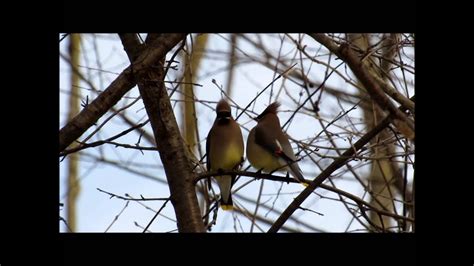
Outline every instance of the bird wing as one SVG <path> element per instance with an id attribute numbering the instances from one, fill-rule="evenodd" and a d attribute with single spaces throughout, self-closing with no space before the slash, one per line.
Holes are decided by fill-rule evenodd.
<path id="1" fill-rule="evenodd" d="M 208 137 L 207 135 L 206 146 L 206 152 L 207 156 L 206 163 L 207 171 L 210 171 L 211 167 L 210 158 L 210 153 L 209 155 L 211 142 L 211 137 L 214 127 L 209 131 Z"/>
<path id="2" fill-rule="evenodd" d="M 296 157 L 290 144 L 287 136 L 283 132 L 275 130 L 262 130 L 262 128 L 257 125 L 255 132 L 255 143 L 272 154 L 276 157 L 281 158 L 289 167 L 294 177 L 301 182 L 305 180 L 301 170 L 298 165 L 296 161 Z"/>
<path id="3" fill-rule="evenodd" d="M 255 142 L 269 152 L 275 156 L 282 157 L 286 161 L 291 162 L 295 162 L 296 158 L 293 152 L 290 144 L 287 138 L 283 136 L 278 137 L 278 132 L 274 131 L 267 130 L 263 130 L 263 128 L 257 125 L 255 133 Z"/>

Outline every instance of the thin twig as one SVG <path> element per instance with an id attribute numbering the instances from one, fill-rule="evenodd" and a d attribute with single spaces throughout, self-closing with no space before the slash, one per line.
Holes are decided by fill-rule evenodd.
<path id="1" fill-rule="evenodd" d="M 253 100 L 248 103 L 248 104 L 236 118 L 235 120 L 237 121 L 240 116 L 246 111 L 257 98 L 267 89 L 275 82 L 280 78 L 287 73 L 294 67 L 298 64 L 296 63 L 294 64 L 282 73 L 280 74 L 274 79 L 260 92 L 257 95 Z"/>
<path id="2" fill-rule="evenodd" d="M 243 171 L 239 171 L 235 170 L 233 171 L 226 171 L 210 172 L 198 175 L 195 182 L 208 177 L 222 175 L 236 175 L 254 177 L 258 179 L 262 179 L 276 181 L 291 183 L 301 183 L 293 178 L 255 172 Z M 356 196 L 352 194 L 336 188 L 324 184 L 320 184 L 317 186 L 324 189 L 346 197 L 352 200 L 357 203 L 368 207 L 372 211 L 379 213 L 383 215 L 392 217 L 398 219 L 404 219 L 408 221 L 414 222 L 414 219 L 407 217 L 402 216 L 380 209 Z M 314 181 L 310 182 L 310 185 L 304 190 L 306 190 L 316 181 L 323 176 L 327 175 L 328 169 L 332 170 L 334 166 L 329 166 L 326 170 L 321 173 Z M 345 160 L 343 156 L 340 160 L 336 160 L 335 162 L 343 160 L 344 162 Z M 356 148 L 361 144 L 355 143 Z M 347 150 L 353 152 L 351 148 Z M 295 207 L 298 208 L 299 206 Z"/>
<path id="3" fill-rule="evenodd" d="M 120 137 L 121 137 L 134 130 L 142 127 L 148 123 L 148 120 L 144 122 L 130 128 L 120 133 L 105 140 L 98 141 L 90 143 L 80 143 L 83 145 L 74 148 L 68 149 L 65 150 L 59 153 L 59 156 L 64 156 L 68 154 L 76 152 L 84 149 L 98 146 L 103 144 L 108 143 Z"/>
<path id="4" fill-rule="evenodd" d="M 63 221 L 63 222 L 66 226 L 69 232 L 73 232 L 69 225 L 65 219 L 63 217 L 59 216 L 59 220 L 62 221 Z"/>
<path id="5" fill-rule="evenodd" d="M 125 196 L 127 197 L 123 197 L 110 192 L 105 191 L 99 188 L 96 188 L 97 190 L 110 196 L 110 199 L 116 197 L 116 198 L 128 201 L 153 201 L 164 200 L 168 200 L 171 198 L 144 198 L 144 197 L 140 195 L 141 199 L 133 198 L 128 194 L 126 192 Z"/>
<path id="6" fill-rule="evenodd" d="M 62 35 L 59 41 L 60 42 L 69 35 L 71 34 L 68 33 L 66 33 Z"/>
<path id="7" fill-rule="evenodd" d="M 294 200 L 286 209 L 269 230 L 268 232 L 277 232 L 289 217 L 315 189 L 321 185 L 323 181 L 327 179 L 332 173 L 341 167 L 346 164 L 348 159 L 344 158 L 337 159 L 330 165 L 316 178 L 307 186 L 299 196 L 294 199 Z M 345 151 L 342 155 L 345 156 L 352 156 L 354 152 L 360 149 L 364 146 L 374 137 L 384 129 L 388 126 L 392 119 L 391 116 L 387 116 L 383 121 L 367 133 L 354 144 L 354 149 L 350 148 Z"/>
<path id="8" fill-rule="evenodd" d="M 131 202 L 127 201 L 121 211 L 115 216 L 113 220 L 110 224 L 105 231 L 105 233 L 107 232 L 118 219 L 120 216 L 128 206 L 128 204 Z"/>
<path id="9" fill-rule="evenodd" d="M 148 229 L 152 223 L 156 218 L 159 214 L 164 208 L 168 202 L 172 198 L 168 198 L 164 203 L 160 209 L 156 213 L 152 219 L 148 224 L 143 231 L 144 234 Z"/>
<path id="10" fill-rule="evenodd" d="M 260 206 L 260 201 L 264 184 L 264 180 L 261 180 L 261 182 L 259 192 L 255 206 L 255 209 L 251 219 L 251 224 L 250 231 L 252 234 L 255 223 L 255 218 L 257 214 L 259 206 Z"/>

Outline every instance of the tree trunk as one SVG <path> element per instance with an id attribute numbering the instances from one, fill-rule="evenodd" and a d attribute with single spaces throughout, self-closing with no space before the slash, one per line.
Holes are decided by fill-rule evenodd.
<path id="1" fill-rule="evenodd" d="M 62 128 L 59 133 L 59 153 L 66 148 L 75 140 L 77 139 L 99 119 L 103 115 L 110 109 L 132 88 L 136 85 L 132 71 L 132 66 L 129 66 L 93 101 L 87 105 L 84 109 Z M 133 72 L 140 72 L 145 68 L 149 68 L 151 64 L 156 62 L 158 58 L 162 58 L 170 50 L 180 41 L 184 38 L 182 34 L 164 34 L 161 38 L 161 42 L 156 43 L 156 46 L 145 49 L 142 55 L 133 66 Z"/>
<path id="2" fill-rule="evenodd" d="M 141 96 L 151 124 L 161 159 L 164 167 L 170 190 L 171 199 L 176 215 L 178 228 L 179 232 L 205 232 L 199 208 L 195 189 L 193 181 L 195 177 L 186 155 L 184 142 L 179 130 L 165 85 L 164 81 L 165 75 L 164 62 L 165 64 L 165 54 L 151 65 L 134 73 Z M 121 34 L 120 37 L 124 45 L 127 52 L 140 50 L 132 46 L 134 42 L 133 34 Z M 152 47 L 159 47 L 164 38 L 165 34 L 147 39 L 147 46 Z M 146 61 L 147 57 L 142 57 L 145 51 L 141 55 L 137 56 L 137 61 L 141 59 Z M 127 54 L 132 61 L 136 56 L 132 54 Z M 140 45 L 137 41 L 134 45 Z M 186 38 L 183 34 L 182 38 Z"/>
<path id="3" fill-rule="evenodd" d="M 197 123 L 197 117 L 193 84 L 196 78 L 201 60 L 202 59 L 208 38 L 208 34 L 197 35 L 193 43 L 192 49 L 187 49 L 190 53 L 183 53 L 184 63 L 184 83 L 182 87 L 182 96 L 184 109 L 183 114 L 183 124 L 182 128 L 184 133 L 186 143 L 189 153 L 195 155 L 196 153 L 196 147 L 198 147 L 199 154 L 198 158 L 201 158 L 205 154 L 202 154 L 201 146 L 197 142 L 200 138 Z M 209 199 L 206 191 L 200 199 L 200 207 L 203 215 L 209 211 Z M 203 223 L 208 224 L 208 215 Z M 202 182 L 195 185 L 200 186 Z"/>
<path id="4" fill-rule="evenodd" d="M 385 159 L 371 161 L 371 171 L 368 177 L 372 196 L 370 203 L 380 208 L 394 213 L 394 199 L 396 191 L 393 186 L 394 180 L 394 174 L 391 166 L 391 162 Z M 377 136 L 371 140 L 371 156 L 376 158 L 386 156 L 394 153 L 395 148 L 392 144 L 376 145 L 382 140 L 389 139 L 392 133 L 385 129 Z M 382 120 L 385 116 L 383 112 L 375 102 L 371 106 L 367 104 L 363 110 L 365 123 L 368 130 L 370 130 Z M 370 212 L 370 220 L 380 229 L 372 228 L 375 230 L 385 229 L 394 225 L 394 221 L 391 217 L 385 216 L 380 216 L 374 212 Z M 350 34 L 349 37 L 351 43 L 365 52 L 370 46 L 369 40 L 367 35 L 357 34 Z M 360 98 L 367 98 L 367 92 L 359 90 Z M 379 75 L 375 68 L 370 68 L 374 75 Z"/>
<path id="5" fill-rule="evenodd" d="M 76 205 L 80 190 L 80 184 L 78 178 L 78 169 L 79 153 L 73 153 L 68 158 L 68 183 L 67 206 L 67 220 L 69 228 L 72 232 L 75 232 L 77 227 L 76 224 Z M 71 86 L 69 98 L 69 104 L 68 121 L 71 121 L 75 115 L 79 114 L 80 100 L 79 77 L 74 71 L 71 71 Z M 80 52 L 80 34 L 71 34 L 70 36 L 69 53 L 71 61 L 71 65 L 75 66 L 79 65 L 80 59 L 79 60 Z M 74 144 L 71 146 L 78 146 Z"/>

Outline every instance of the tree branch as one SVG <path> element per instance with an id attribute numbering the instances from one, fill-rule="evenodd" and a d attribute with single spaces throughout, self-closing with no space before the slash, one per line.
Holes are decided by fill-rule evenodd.
<path id="1" fill-rule="evenodd" d="M 257 179 L 263 179 L 267 180 L 284 182 L 289 183 L 300 183 L 300 182 L 292 178 L 281 176 L 256 172 L 233 170 L 227 170 L 225 171 L 207 172 L 197 176 L 194 182 L 196 183 L 200 180 L 213 176 L 228 175 L 235 175 L 253 177 Z M 375 206 L 352 194 L 334 187 L 323 184 L 320 184 L 319 187 L 332 192 L 346 197 L 350 199 L 360 206 L 367 206 L 368 210 L 378 213 L 382 215 L 389 216 L 398 219 L 414 222 L 412 218 L 407 217 L 398 215 L 381 209 Z M 345 157 L 340 157 L 347 159 L 353 157 L 350 156 Z M 297 208 L 305 209 L 298 205 Z M 306 180 L 307 183 L 311 183 L 311 181 Z M 354 151 L 351 147 L 349 150 Z"/>
<path id="2" fill-rule="evenodd" d="M 210 172 L 206 172 L 199 175 L 195 178 L 194 183 L 196 184 L 199 180 L 207 178 L 212 176 L 227 175 L 238 175 L 243 176 L 254 177 L 257 179 L 264 179 L 268 180 L 284 182 L 289 183 L 299 183 L 299 182 L 292 178 L 285 177 L 281 176 L 275 176 L 275 175 L 256 172 L 245 171 L 233 170 L 223 170 L 225 171 Z"/>
<path id="3" fill-rule="evenodd" d="M 59 131 L 59 153 L 67 147 L 75 140 L 77 139 L 103 115 L 123 97 L 136 83 L 132 74 L 132 68 L 135 73 L 140 73 L 147 69 L 159 59 L 165 56 L 168 51 L 172 49 L 175 45 L 185 37 L 185 34 L 164 34 L 151 44 L 142 54 L 133 65 L 129 66 L 93 101 Z"/>
<path id="4" fill-rule="evenodd" d="M 168 198 L 144 198 L 141 194 L 140 197 L 142 198 L 137 199 L 132 197 L 128 194 L 126 192 L 125 197 L 109 192 L 103 190 L 99 188 L 96 188 L 97 190 L 110 196 L 110 199 L 115 197 L 116 198 L 121 199 L 127 201 L 152 201 L 165 200 L 169 200 L 169 196 Z"/>
<path id="5" fill-rule="evenodd" d="M 268 232 L 277 232 L 286 221 L 293 213 L 303 202 L 316 188 L 321 186 L 322 182 L 326 180 L 332 173 L 344 165 L 349 159 L 349 157 L 353 155 L 372 139 L 374 137 L 389 125 L 392 119 L 391 115 L 389 115 L 380 123 L 362 137 L 350 148 L 345 151 L 340 158 L 337 159 L 330 165 L 302 191 L 300 195 L 298 195 L 277 220 L 271 227 Z M 403 106 L 399 109 L 404 109 Z"/>
<path id="6" fill-rule="evenodd" d="M 401 132 L 409 139 L 414 139 L 415 135 L 414 130 L 414 122 L 398 109 L 392 103 L 383 90 L 380 85 L 380 81 L 376 80 L 367 68 L 363 60 L 360 59 L 349 46 L 346 42 L 338 46 L 330 39 L 330 38 L 323 34 L 316 34 L 310 33 L 309 35 L 314 39 L 323 45 L 340 58 L 344 60 L 364 86 L 367 91 L 374 101 L 379 105 L 382 110 L 388 110 L 393 117 L 405 123 L 407 127 L 405 127 L 399 123 L 394 123 Z M 414 109 L 414 104 L 407 104 L 403 101 L 400 101 L 401 106 L 409 110 Z M 389 90 L 389 94 L 393 95 L 392 91 L 386 88 L 385 89 Z"/>
<path id="7" fill-rule="evenodd" d="M 184 142 L 181 136 L 164 83 L 165 74 L 164 63 L 166 53 L 159 57 L 154 57 L 157 53 L 153 50 L 158 48 L 157 42 L 164 41 L 161 35 L 154 39 L 150 46 L 157 48 L 144 50 L 137 58 L 138 63 L 133 61 L 133 70 L 141 96 L 151 124 L 161 160 L 165 171 L 170 190 L 171 199 L 177 219 L 177 224 L 179 232 L 206 232 L 202 220 L 195 190 L 193 183 L 194 177 L 188 158 L 186 155 Z M 140 66 L 141 62 L 148 62 L 151 57 L 155 59 L 145 68 L 135 69 L 136 64 Z M 124 46 L 132 46 L 134 42 L 129 42 L 126 36 L 120 35 Z M 126 47 L 126 51 L 138 51 L 133 47 Z M 128 54 L 129 58 L 134 58 L 134 55 Z"/>
<path id="8" fill-rule="evenodd" d="M 73 148 L 67 149 L 59 153 L 59 156 L 65 156 L 68 154 L 80 151 L 87 148 L 94 147 L 107 143 L 109 143 L 114 140 L 120 137 L 125 135 L 134 130 L 143 127 L 146 123 L 147 125 L 148 121 L 141 123 L 130 128 L 116 135 L 105 140 L 98 141 L 90 143 L 82 143 L 82 145 Z"/>

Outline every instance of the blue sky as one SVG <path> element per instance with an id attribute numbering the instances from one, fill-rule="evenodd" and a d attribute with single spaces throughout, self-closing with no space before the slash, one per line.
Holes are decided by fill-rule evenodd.
<path id="1" fill-rule="evenodd" d="M 169 191 L 158 153 L 154 151 L 141 151 L 107 145 L 84 150 L 80 163 L 81 190 L 77 206 L 77 232 L 105 232 L 116 216 L 125 206 L 126 202 L 99 192 L 97 188 L 122 196 L 126 193 L 137 198 L 141 195 L 147 198 L 169 197 Z M 83 35 L 80 70 L 87 75 L 99 90 L 105 89 L 129 63 L 118 36 L 113 34 L 99 34 L 95 39 L 90 35 Z M 222 96 L 212 79 L 225 87 L 227 76 L 226 68 L 229 48 L 229 34 L 214 34 L 209 37 L 206 57 L 202 61 L 196 80 L 203 87 L 195 87 L 195 95 L 198 100 L 217 102 Z M 338 198 L 334 193 L 319 189 L 301 205 L 323 214 L 323 216 L 307 211 L 296 211 L 294 216 L 322 230 L 332 232 L 345 232 L 352 217 L 341 203 L 324 197 Z M 246 62 L 238 65 L 235 73 L 231 98 L 243 108 L 274 78 L 274 70 L 263 66 L 257 62 Z M 146 226 L 155 213 L 143 205 L 156 211 L 162 206 L 162 201 L 130 202 L 107 232 L 142 232 L 141 228 L 135 225 Z M 286 79 L 279 79 L 273 86 L 273 96 L 270 100 L 270 90 L 266 91 L 251 108 L 258 114 L 271 102 L 278 100 L 283 104 L 279 116 L 282 124 L 288 119 L 295 108 L 288 95 L 297 99 L 302 91 L 301 87 Z M 283 184 L 265 180 L 261 201 L 278 210 L 284 210 L 304 187 L 298 184 Z M 316 118 L 298 113 L 286 131 L 292 138 L 303 141 L 320 133 L 322 129 Z M 239 214 L 219 210 L 217 222 L 211 232 L 233 232 L 249 231 L 252 221 Z M 280 49 L 282 35 L 260 35 L 263 44 L 274 54 L 289 58 L 289 64 L 298 63 L 297 68 L 301 68 L 299 57 L 290 41 L 284 36 L 285 45 Z M 70 86 L 69 66 L 60 57 L 60 127 L 64 126 L 67 114 L 68 93 Z M 215 117 L 213 110 L 201 103 L 196 103 L 201 149 L 205 151 L 205 139 Z M 176 229 L 172 204 L 168 204 L 149 229 L 153 232 L 168 232 Z M 108 138 L 130 127 L 117 115 L 109 121 L 90 141 Z M 328 123 L 340 113 L 341 109 L 334 97 L 322 95 L 320 114 Z M 350 174 L 346 173 L 335 181 L 338 188 L 362 196 L 363 190 Z M 247 61 L 254 57 L 261 57 L 261 53 L 244 40 L 239 40 L 237 55 Z M 326 68 L 307 60 L 302 63 L 312 81 L 322 81 Z M 140 100 L 125 111 L 128 117 L 139 123 L 146 119 L 146 113 Z M 60 161 L 60 181 L 59 201 L 64 203 L 67 193 L 66 171 L 68 160 Z M 238 194 L 256 200 L 262 180 L 251 182 L 240 190 Z M 342 88 L 347 92 L 355 93 L 356 89 L 335 74 L 326 83 L 331 86 Z M 300 164 L 306 178 L 313 178 L 322 171 L 305 158 Z M 239 120 L 245 141 L 249 131 L 256 123 L 244 114 Z M 139 94 L 136 86 L 116 105 L 117 109 L 130 104 Z M 348 121 L 342 119 L 327 129 L 334 133 L 345 133 Z M 302 43 L 307 44 L 307 51 L 315 55 L 318 44 L 306 35 Z M 139 135 L 133 132 L 118 139 L 120 143 L 135 144 Z M 81 95 L 92 100 L 97 94 L 89 90 L 87 84 L 81 81 Z M 254 206 L 234 195 L 234 201 L 254 212 Z M 361 122 L 362 113 L 357 109 L 349 113 L 352 121 Z M 180 103 L 174 107 L 178 125 L 182 124 Z M 67 55 L 68 37 L 60 43 L 60 52 Z M 288 220 L 287 225 L 304 232 L 310 230 Z M 109 161 L 118 162 L 121 168 L 109 163 L 96 163 L 97 158 L 105 158 Z M 242 176 L 233 189 L 253 179 Z M 337 139 L 338 148 L 348 148 L 348 142 Z M 331 158 L 319 158 L 321 165 L 330 165 Z M 356 171 L 362 175 L 367 174 L 369 167 L 363 166 Z M 170 70 L 169 81 L 181 73 Z M 355 221 L 349 230 L 364 228 Z M 266 232 L 270 225 L 259 223 L 260 228 Z M 95 129 L 91 127 L 80 139 L 84 139 Z M 101 123 L 113 113 L 109 112 L 97 122 Z M 178 100 L 182 97 L 176 92 L 171 99 Z M 257 214 L 265 216 L 267 211 L 261 208 Z M 267 218 L 275 221 L 277 216 L 270 213 Z M 61 216 L 66 217 L 66 207 L 59 212 Z M 152 146 L 143 138 L 140 145 Z M 345 111 L 352 106 L 342 103 L 342 107 Z M 320 141 L 317 145 L 328 146 L 327 141 Z M 335 66 L 341 62 L 332 60 L 330 65 Z M 136 170 L 142 174 L 132 173 L 125 168 Z M 60 223 L 61 232 L 66 231 L 64 224 Z M 351 166 L 357 166 L 361 162 L 351 162 Z M 277 98 L 275 92 L 284 88 Z M 149 123 L 144 129 L 151 132 Z M 281 188 L 280 197 L 274 196 Z M 327 60 L 324 54 L 318 60 Z M 291 34 L 296 39 L 298 34 Z M 214 108 L 214 103 L 207 103 Z M 339 71 L 345 71 L 342 66 Z"/>

